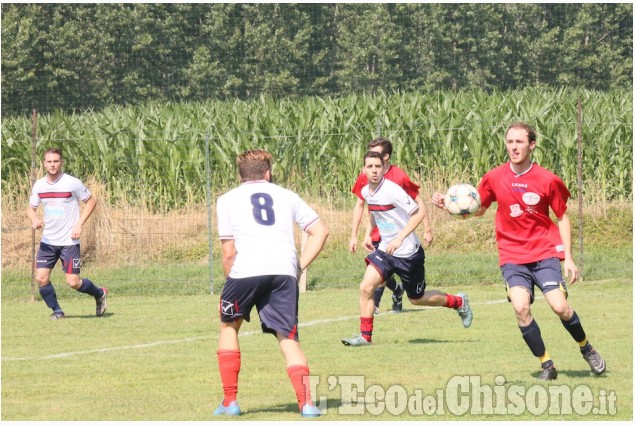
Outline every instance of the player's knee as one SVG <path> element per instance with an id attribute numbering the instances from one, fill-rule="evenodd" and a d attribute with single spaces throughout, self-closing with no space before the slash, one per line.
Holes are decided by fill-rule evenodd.
<path id="1" fill-rule="evenodd" d="M 529 304 L 519 303 L 520 304 L 515 304 L 513 305 L 516 316 L 519 322 L 519 323 L 523 323 L 530 322 L 531 320 L 531 315 L 530 306 Z"/>
<path id="2" fill-rule="evenodd" d="M 80 288 L 81 284 L 81 280 L 78 275 L 70 275 L 66 276 L 66 281 L 69 286 L 74 289 L 77 290 Z"/>
<path id="3" fill-rule="evenodd" d="M 566 303 L 562 303 L 555 305 L 551 306 L 553 312 L 562 319 L 565 320 L 569 320 L 572 316 L 574 311 L 570 308 L 569 304 L 565 302 Z"/>
<path id="4" fill-rule="evenodd" d="M 374 293 L 376 286 L 369 282 L 363 281 L 360 284 L 360 293 L 369 297 L 372 297 Z"/>
<path id="5" fill-rule="evenodd" d="M 43 275 L 37 275 L 35 279 L 39 286 L 39 287 L 46 286 L 49 282 L 49 276 Z"/>

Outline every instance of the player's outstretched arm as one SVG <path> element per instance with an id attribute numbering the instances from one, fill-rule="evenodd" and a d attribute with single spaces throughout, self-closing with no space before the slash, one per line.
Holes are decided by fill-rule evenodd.
<path id="1" fill-rule="evenodd" d="M 314 261 L 322 249 L 329 234 L 329 230 L 325 223 L 323 223 L 321 219 L 308 226 L 310 227 L 306 230 L 308 238 L 299 260 L 301 269 L 304 270 Z"/>
<path id="2" fill-rule="evenodd" d="M 443 193 L 439 192 L 434 192 L 432 196 L 432 202 L 434 206 L 441 209 L 445 209 L 445 196 Z"/>

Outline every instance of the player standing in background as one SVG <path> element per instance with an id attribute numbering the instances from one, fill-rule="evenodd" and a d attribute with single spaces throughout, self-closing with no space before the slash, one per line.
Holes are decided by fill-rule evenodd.
<path id="1" fill-rule="evenodd" d="M 413 199 L 400 186 L 384 177 L 384 159 L 379 152 L 367 152 L 364 157 L 364 170 L 369 182 L 361 191 L 362 196 L 369 207 L 370 213 L 371 228 L 377 226 L 381 237 L 379 247 L 366 257 L 367 269 L 360 285 L 360 335 L 342 339 L 342 343 L 347 346 L 362 346 L 371 345 L 372 339 L 374 313 L 373 294 L 377 286 L 394 274 L 400 276 L 405 291 L 411 303 L 415 305 L 440 306 L 456 309 L 466 329 L 472 323 L 472 313 L 466 294 L 451 295 L 435 290 L 426 291 L 425 272 L 425 255 L 419 240 L 415 233 L 416 227 L 425 219 L 426 213 L 424 203 L 418 196 Z M 374 247 L 367 243 L 365 247 L 370 251 Z"/>
<path id="2" fill-rule="evenodd" d="M 566 284 L 562 274 L 560 261 L 563 261 L 564 277 L 571 275 L 570 285 L 577 280 L 577 268 L 573 259 L 571 245 L 571 227 L 566 204 L 570 194 L 563 182 L 558 176 L 532 162 L 531 155 L 536 146 L 536 134 L 533 128 L 524 123 L 513 123 L 507 128 L 505 141 L 509 161 L 485 174 L 478 188 L 481 199 L 481 207 L 475 215 L 482 215 L 493 202 L 498 202 L 496 214 L 496 236 L 499 254 L 499 263 L 505 282 L 508 298 L 513 307 L 522 336 L 531 351 L 541 362 L 540 380 L 553 380 L 557 378 L 557 371 L 545 347 L 540 329 L 532 316 L 530 307 L 534 300 L 534 286 L 539 287 L 553 312 L 560 317 L 562 324 L 578 344 L 593 373 L 600 374 L 606 370 L 606 363 L 588 341 L 577 314 L 568 303 Z M 438 208 L 444 208 L 444 197 L 442 193 L 434 193 L 433 202 Z M 549 207 L 554 211 L 558 221 L 557 226 L 549 217 Z"/>
<path id="3" fill-rule="evenodd" d="M 214 415 L 240 416 L 240 409 L 236 400 L 241 362 L 238 333 L 244 319 L 249 321 L 252 308 L 256 306 L 262 325 L 263 332 L 275 334 L 286 362 L 288 375 L 295 391 L 300 412 L 303 417 L 317 417 L 321 412 L 312 404 L 309 389 L 303 380 L 310 375 L 308 365 L 298 341 L 298 275 L 312 263 L 321 250 L 328 236 L 329 230 L 316 213 L 297 194 L 272 183 L 271 154 L 263 150 L 253 150 L 240 154 L 237 159 L 241 185 L 219 197 L 217 204 L 218 226 L 223 268 L 226 280 L 220 299 L 220 332 L 217 355 L 224 395 L 221 405 L 215 410 Z M 310 235 L 298 260 L 294 235 L 294 224 L 298 225 Z"/>
<path id="4" fill-rule="evenodd" d="M 80 180 L 62 172 L 64 163 L 61 149 L 51 148 L 44 153 L 43 165 L 48 175 L 36 181 L 33 186 L 27 215 L 34 229 L 44 228 L 36 259 L 36 280 L 39 286 L 39 292 L 48 307 L 54 310 L 50 317 L 53 320 L 65 318 L 65 314 L 59 304 L 53 285 L 50 281 L 51 271 L 60 258 L 64 270 L 67 284 L 75 290 L 93 296 L 96 301 L 96 316 L 102 316 L 106 310 L 107 289 L 96 287 L 88 278 L 80 278 L 80 238 L 83 225 L 95 209 L 96 199 Z M 37 210 L 40 204 L 44 205 L 43 223 L 38 217 Z M 86 204 L 80 216 L 79 199 Z"/>
<path id="5" fill-rule="evenodd" d="M 413 199 L 417 197 L 419 192 L 419 186 L 412 182 L 406 173 L 398 167 L 390 164 L 393 148 L 390 140 L 383 138 L 376 138 L 368 143 L 367 150 L 381 153 L 384 160 L 384 177 L 400 186 Z M 365 203 L 361 193 L 362 188 L 368 184 L 368 179 L 365 174 L 361 172 L 351 190 L 358 198 L 353 210 L 352 227 L 351 236 L 349 244 L 349 250 L 354 254 L 357 250 L 357 236 L 358 230 L 362 217 Z M 395 281 L 394 277 L 391 276 L 385 283 L 378 286 L 373 295 L 374 301 L 374 313 L 378 315 L 380 302 L 386 286 L 393 292 L 392 299 L 393 302 L 392 310 L 396 312 L 402 311 L 403 287 Z M 373 227 L 370 234 L 371 241 L 363 240 L 364 245 L 372 244 L 374 248 L 378 247 L 381 239 L 377 227 Z M 424 221 L 424 245 L 429 246 L 433 239 L 431 228 L 426 214 Z"/>

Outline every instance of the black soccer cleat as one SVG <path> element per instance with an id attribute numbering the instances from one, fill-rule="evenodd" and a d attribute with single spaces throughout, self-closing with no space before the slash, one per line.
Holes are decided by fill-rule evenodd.
<path id="1" fill-rule="evenodd" d="M 595 375 L 599 375 L 605 372 L 606 368 L 606 364 L 604 360 L 595 349 L 591 349 L 588 353 L 583 355 L 583 357 L 589 365 L 592 371 Z"/>
<path id="2" fill-rule="evenodd" d="M 543 368 L 540 374 L 538 379 L 542 381 L 546 381 L 555 380 L 557 379 L 557 371 L 554 366 L 549 366 L 551 367 Z"/>

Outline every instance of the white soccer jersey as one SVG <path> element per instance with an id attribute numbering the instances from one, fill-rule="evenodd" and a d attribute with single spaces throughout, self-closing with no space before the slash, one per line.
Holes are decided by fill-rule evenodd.
<path id="1" fill-rule="evenodd" d="M 297 276 L 297 255 L 294 234 L 294 223 L 304 230 L 319 219 L 318 214 L 311 208 L 295 193 L 267 181 L 261 180 L 244 183 L 219 197 L 217 203 L 218 231 L 221 240 L 233 239 L 237 252 L 234 263 L 229 274 L 231 278 L 242 278 L 266 275 L 286 275 Z"/>
<path id="2" fill-rule="evenodd" d="M 66 246 L 79 244 L 80 240 L 71 238 L 72 229 L 78 221 L 80 216 L 80 209 L 78 201 L 86 202 L 92 195 L 79 179 L 64 173 L 62 173 L 58 179 L 52 183 L 48 181 L 46 177 L 37 180 L 33 186 L 29 204 L 36 209 L 42 203 L 44 207 L 44 225 L 42 237 L 42 242 L 50 245 L 61 246 Z"/>
<path id="3" fill-rule="evenodd" d="M 375 221 L 381 237 L 381 241 L 378 249 L 385 252 L 387 244 L 396 237 L 399 233 L 406 225 L 410 217 L 418 208 L 417 203 L 397 184 L 387 179 L 383 178 L 375 191 L 371 193 L 369 185 L 364 186 L 361 193 Z M 403 240 L 401 245 L 393 254 L 395 257 L 406 258 L 414 254 L 419 248 L 420 242 L 414 231 Z"/>

